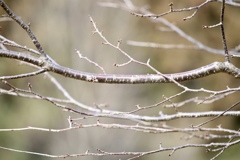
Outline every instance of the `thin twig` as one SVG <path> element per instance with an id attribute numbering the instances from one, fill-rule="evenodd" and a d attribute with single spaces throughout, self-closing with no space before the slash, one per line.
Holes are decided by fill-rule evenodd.
<path id="1" fill-rule="evenodd" d="M 44 69 L 40 69 L 40 70 L 33 72 L 24 74 L 20 74 L 11 76 L 2 76 L 1 75 L 0 80 L 2 80 L 17 79 L 29 77 L 38 75 L 47 71 Z"/>
<path id="2" fill-rule="evenodd" d="M 221 23 L 220 27 L 222 38 L 223 47 L 225 52 L 225 61 L 230 63 L 230 59 L 228 51 L 226 39 L 225 35 L 224 26 L 224 19 L 225 5 L 225 0 L 222 0 L 222 5 L 221 9 L 220 22 Z"/>
<path id="3" fill-rule="evenodd" d="M 218 118 L 222 116 L 227 112 L 231 110 L 233 108 L 239 104 L 240 104 L 240 101 L 238 101 L 238 102 L 234 104 L 220 114 L 215 117 L 211 119 L 196 126 L 193 127 L 200 127 L 212 121 L 213 121 Z"/>

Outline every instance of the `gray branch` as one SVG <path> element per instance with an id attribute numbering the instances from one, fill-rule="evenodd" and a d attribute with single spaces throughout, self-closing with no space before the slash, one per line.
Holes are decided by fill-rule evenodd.
<path id="1" fill-rule="evenodd" d="M 17 52 L 8 50 L 4 50 L 0 49 L 0 57 L 10 58 L 26 62 L 34 65 L 40 67 L 46 71 L 47 71 L 59 74 L 63 76 L 79 80 L 90 82 L 98 83 L 119 84 L 134 84 L 157 83 L 171 83 L 175 81 L 179 82 L 192 80 L 205 77 L 213 74 L 220 73 L 226 73 L 236 78 L 240 78 L 240 69 L 236 67 L 232 64 L 227 62 L 215 62 L 197 69 L 192 70 L 184 72 L 169 74 L 147 74 L 139 75 L 131 74 L 133 75 L 115 74 L 100 74 L 84 72 L 65 67 L 60 65 L 51 58 L 49 56 L 45 57 L 37 57 L 21 52 Z"/>

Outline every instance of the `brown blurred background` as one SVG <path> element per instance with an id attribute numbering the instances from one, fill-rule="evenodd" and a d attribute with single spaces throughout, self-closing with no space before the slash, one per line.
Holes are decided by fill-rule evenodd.
<path id="1" fill-rule="evenodd" d="M 111 47 L 100 44 L 104 41 L 96 34 L 92 34 L 93 28 L 89 19 L 89 15 L 97 22 L 97 26 L 111 43 L 116 44 L 118 40 L 122 40 L 121 48 L 137 60 L 145 62 L 150 58 L 151 65 L 163 73 L 171 73 L 189 70 L 217 61 L 224 61 L 224 56 L 197 50 L 173 49 L 159 49 L 130 46 L 126 44 L 126 40 L 132 40 L 168 44 L 191 44 L 173 32 L 162 32 L 157 29 L 164 26 L 162 24 L 152 23 L 145 18 L 136 17 L 125 11 L 118 9 L 100 7 L 97 0 L 26 0 L 10 1 L 5 1 L 14 12 L 26 22 L 31 22 L 31 27 L 46 52 L 61 65 L 87 72 L 101 73 L 101 70 L 95 67 L 84 60 L 79 58 L 74 49 L 80 50 L 83 55 L 103 66 L 107 73 L 136 74 L 154 73 L 147 68 L 136 64 L 132 64 L 122 67 L 113 67 L 113 63 L 125 63 L 128 59 Z M 0 132 L 0 146 L 49 154 L 66 154 L 81 153 L 89 150 L 95 153 L 97 147 L 108 152 L 127 151 L 145 151 L 157 149 L 161 143 L 166 147 L 188 143 L 205 142 L 198 139 L 185 140 L 180 138 L 185 134 L 156 134 L 138 133 L 130 131 L 98 128 L 89 128 L 57 133 L 34 131 Z M 117 85 L 95 84 L 69 79 L 53 74 L 71 95 L 82 103 L 92 106 L 94 104 L 107 104 L 109 110 L 132 111 L 138 103 L 143 106 L 154 104 L 162 100 L 162 95 L 169 96 L 178 93 L 181 89 L 172 84 Z M 29 126 L 58 129 L 68 127 L 67 119 L 70 113 L 64 112 L 47 102 L 4 95 L 0 95 L 0 128 L 19 128 Z M 193 12 L 174 13 L 164 17 L 204 44 L 217 49 L 222 49 L 221 37 L 219 28 L 202 30 L 202 25 L 211 25 L 219 23 L 220 3 L 212 3 L 200 9 L 196 16 L 190 20 L 185 21 L 181 19 L 189 15 Z M 183 83 L 185 85 L 192 88 L 202 88 L 217 90 L 226 89 L 226 86 L 233 87 L 239 86 L 240 82 L 225 74 L 219 74 L 202 79 Z M 229 50 L 240 44 L 239 20 L 240 8 L 227 6 L 225 18 L 225 27 Z M 9 81 L 16 86 L 26 89 L 29 82 L 33 85 L 33 90 L 41 94 L 58 98 L 64 97 L 43 75 L 35 77 Z M 20 44 L 35 49 L 30 39 L 24 31 L 14 21 L 0 22 L 2 27 L 1 34 L 7 38 Z M 169 1 L 141 0 L 132 2 L 138 6 L 148 5 L 151 11 L 155 13 L 161 13 L 169 9 L 168 3 L 173 2 L 176 8 L 188 7 L 200 4 L 203 0 L 192 1 L 188 0 L 179 1 L 175 0 Z M 151 155 L 140 159 L 197 159 L 209 159 L 213 154 L 205 154 L 205 149 L 186 149 L 178 151 L 169 157 L 167 152 Z M 232 104 L 239 100 L 239 93 L 235 94 L 209 105 L 198 105 L 191 103 L 184 106 L 180 111 L 186 111 L 190 112 L 227 109 Z M 0 64 L 0 75 L 11 75 L 29 72 L 33 69 L 12 60 L 2 58 Z M 10 159 L 27 160 L 47 159 L 49 158 L 0 150 L 1 159 L 12 160 Z M 209 125 L 215 126 L 221 124 L 223 128 L 239 129 L 239 119 L 223 117 Z M 172 121 L 168 124 L 177 127 L 188 127 L 192 124 L 199 124 L 199 120 L 182 119 Z M 240 155 L 237 146 L 226 151 L 219 159 L 235 159 Z M 161 106 L 139 114 L 158 115 L 159 110 L 165 113 L 174 113 L 174 109 L 166 109 Z M 172 101 L 176 102 L 205 94 L 186 93 Z M 79 157 L 86 160 L 97 159 L 117 159 L 125 157 Z M 114 121 L 118 124 L 119 120 L 101 119 L 101 122 L 109 123 Z M 232 59 L 232 63 L 239 67 L 240 59 Z M 82 123 L 95 123 L 96 119 L 82 121 Z M 0 14 L 5 14 L 1 8 Z M 1 88 L 7 88 L 2 83 Z M 77 118 L 79 115 L 70 115 Z"/>

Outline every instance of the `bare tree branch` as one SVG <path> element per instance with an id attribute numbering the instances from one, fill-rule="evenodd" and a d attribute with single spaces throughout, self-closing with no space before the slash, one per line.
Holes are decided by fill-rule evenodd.
<path id="1" fill-rule="evenodd" d="M 191 86 L 181 82 L 197 80 L 215 74 L 225 73 L 231 76 L 237 81 L 240 79 L 240 69 L 230 61 L 230 56 L 235 57 L 239 57 L 238 46 L 232 50 L 228 50 L 226 39 L 226 31 L 224 27 L 224 14 L 226 17 L 225 6 L 227 5 L 237 7 L 239 6 L 237 1 L 227 0 L 206 0 L 200 4 L 195 5 L 183 8 L 176 8 L 174 3 L 169 4 L 169 11 L 160 11 L 158 15 L 150 12 L 147 7 L 138 7 L 130 0 L 109 0 L 99 3 L 101 6 L 121 9 L 130 13 L 138 17 L 144 17 L 152 22 L 160 23 L 164 25 L 165 30 L 171 31 L 191 43 L 191 45 L 166 43 L 168 44 L 141 41 L 127 41 L 127 44 L 134 46 L 159 48 L 170 49 L 191 49 L 193 53 L 202 50 L 216 54 L 225 55 L 225 62 L 213 62 L 201 67 L 182 72 L 165 74 L 161 73 L 161 68 L 158 69 L 152 65 L 152 60 L 148 56 L 146 60 L 138 60 L 129 52 L 124 47 L 123 40 L 116 40 L 116 44 L 111 42 L 107 34 L 103 33 L 91 16 L 89 17 L 94 33 L 103 41 L 102 44 L 116 51 L 125 58 L 123 62 L 114 64 L 113 67 L 132 67 L 129 65 L 135 64 L 147 68 L 152 73 L 128 74 L 108 74 L 106 68 L 100 63 L 91 57 L 83 55 L 79 50 L 75 50 L 79 57 L 87 61 L 93 67 L 97 67 L 101 73 L 82 72 L 82 68 L 77 70 L 70 67 L 66 67 L 58 63 L 51 57 L 47 54 L 30 27 L 30 22 L 28 25 L 10 9 L 4 1 L 0 0 L 0 5 L 4 10 L 9 18 L 13 19 L 28 35 L 37 49 L 37 51 L 0 35 L 0 58 L 4 59 L 16 60 L 29 67 L 34 69 L 34 71 L 18 72 L 11 75 L 7 74 L 0 77 L 2 83 L 0 89 L 0 95 L 7 95 L 9 96 L 40 100 L 36 103 L 46 102 L 63 112 L 67 114 L 66 123 L 61 127 L 52 128 L 24 125 L 25 127 L 10 127 L 0 128 L 0 133 L 26 131 L 48 132 L 52 134 L 70 132 L 86 129 L 98 129 L 117 130 L 127 132 L 142 133 L 150 135 L 164 135 L 177 134 L 179 139 L 183 139 L 184 143 L 180 145 L 176 143 L 170 144 L 163 143 L 165 139 L 158 139 L 159 146 L 152 145 L 150 150 L 149 148 L 139 151 L 124 149 L 124 150 L 95 147 L 96 150 L 90 149 L 73 154 L 75 152 L 55 154 L 47 154 L 40 152 L 33 152 L 27 149 L 13 149 L 16 147 L 6 147 L 1 143 L 0 149 L 10 151 L 51 158 L 89 157 L 112 156 L 124 158 L 130 160 L 163 152 L 169 152 L 170 157 L 177 151 L 181 151 L 185 148 L 204 148 L 208 152 L 216 152 L 212 159 L 216 159 L 229 148 L 240 143 L 240 134 L 238 126 L 234 127 L 225 126 L 222 119 L 240 117 L 240 112 L 235 108 L 240 104 L 239 100 L 222 105 L 220 100 L 224 101 L 224 98 L 235 95 L 240 91 L 240 86 L 226 82 L 226 85 L 210 89 L 204 86 Z M 83 101 L 82 102 L 74 98 L 74 95 L 65 88 L 55 74 L 60 75 L 66 79 L 74 79 L 86 82 L 112 84 L 148 84 L 171 83 L 180 90 L 172 92 L 163 91 L 156 101 L 147 102 L 143 105 L 137 102 L 132 105 L 120 97 L 118 97 L 123 103 L 116 102 L 120 107 L 116 109 L 107 103 L 98 102 L 94 102 L 90 105 Z M 189 11 L 193 13 L 186 17 L 182 20 L 189 20 L 197 17 L 196 14 L 210 4 L 222 4 L 219 23 L 208 26 L 203 26 L 203 28 L 213 28 L 220 27 L 223 50 L 211 48 L 186 33 L 175 24 L 166 19 L 164 15 L 169 15 Z M 62 98 L 57 95 L 42 94 L 41 91 L 37 90 L 34 83 L 29 82 L 23 87 L 16 85 L 13 81 L 25 80 L 37 77 L 41 74 L 53 85 Z M 218 101 L 222 106 L 215 109 L 208 104 L 213 104 Z M 199 142 L 191 141 L 195 138 L 199 138 Z M 109 96 L 113 90 L 110 90 L 105 96 Z M 122 110 L 122 104 L 128 106 Z M 208 108 L 201 107 L 206 105 Z M 75 85 L 72 86 L 76 89 Z"/>

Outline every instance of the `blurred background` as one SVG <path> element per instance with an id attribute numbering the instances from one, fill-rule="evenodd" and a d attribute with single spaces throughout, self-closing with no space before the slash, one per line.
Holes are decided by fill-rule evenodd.
<path id="1" fill-rule="evenodd" d="M 115 8 L 106 8 L 99 5 L 100 0 L 22 0 L 14 1 L 6 0 L 7 5 L 26 22 L 30 22 L 32 30 L 36 35 L 46 52 L 61 65 L 87 72 L 102 73 L 100 69 L 86 61 L 79 58 L 75 51 L 77 49 L 84 55 L 104 68 L 107 73 L 122 74 L 142 74 L 153 73 L 150 69 L 136 64 L 132 64 L 122 67 L 114 67 L 113 64 L 120 64 L 129 61 L 124 55 L 112 48 L 102 44 L 103 40 L 96 34 L 92 34 L 93 28 L 88 16 L 91 16 L 103 34 L 111 43 L 116 44 L 118 40 L 122 40 L 121 48 L 130 55 L 137 60 L 145 62 L 150 58 L 150 64 L 163 73 L 172 73 L 190 70 L 217 61 L 224 61 L 224 56 L 210 53 L 199 50 L 175 49 L 161 49 L 130 46 L 125 43 L 129 40 L 151 42 L 165 44 L 192 44 L 171 31 L 163 32 L 159 30 L 164 25 L 157 23 L 152 23 L 146 18 L 135 17 L 128 12 Z M 111 152 L 126 151 L 146 151 L 158 149 L 160 142 L 164 148 L 189 143 L 208 143 L 198 139 L 184 140 L 184 133 L 151 134 L 122 130 L 95 128 L 88 128 L 57 133 L 34 131 L 0 132 L 0 146 L 29 151 L 58 155 L 64 154 L 83 153 L 88 150 L 96 152 L 96 148 Z M 130 111 L 136 109 L 135 105 L 148 106 L 163 100 L 162 95 L 168 97 L 181 91 L 181 89 L 172 84 L 113 85 L 107 84 L 96 84 L 79 81 L 67 78 L 51 73 L 66 89 L 72 96 L 80 102 L 90 106 L 104 104 L 109 110 Z M 67 119 L 70 115 L 75 118 L 80 116 L 65 112 L 49 103 L 44 101 L 11 96 L 2 94 L 0 98 L 0 128 L 19 128 L 30 126 L 56 129 L 67 128 L 68 124 Z M 196 16 L 184 22 L 182 19 L 192 14 L 192 12 L 174 13 L 164 17 L 190 35 L 206 45 L 218 49 L 222 49 L 222 42 L 219 28 L 207 29 L 202 29 L 202 25 L 213 25 L 219 23 L 220 3 L 211 3 L 200 9 Z M 50 96 L 58 98 L 64 97 L 46 77 L 41 75 L 34 77 L 8 81 L 19 88 L 28 89 L 27 84 L 31 83 L 34 91 L 46 96 Z M 203 87 L 207 89 L 218 90 L 226 89 L 226 86 L 233 87 L 239 86 L 240 82 L 225 74 L 219 74 L 202 79 L 181 83 L 195 89 Z M 225 26 L 228 45 L 229 49 L 233 49 L 240 44 L 239 19 L 240 9 L 236 7 L 226 6 Z M 176 1 L 134 0 L 133 3 L 137 6 L 147 6 L 152 13 L 161 13 L 169 10 L 168 3 L 173 2 L 175 8 L 183 8 L 197 5 L 205 1 L 199 0 L 192 1 L 188 0 Z M 169 157 L 167 152 L 150 155 L 140 159 L 168 159 L 172 160 L 179 159 L 210 159 L 214 154 L 210 153 L 206 154 L 205 149 L 192 148 L 178 151 Z M 22 45 L 35 49 L 28 35 L 13 21 L 0 22 L 1 29 L 1 35 Z M 215 110 L 225 110 L 239 99 L 239 92 L 218 101 L 207 105 L 197 105 L 193 103 L 188 104 L 178 110 L 191 112 Z M 13 60 L 0 58 L 0 76 L 26 73 L 34 69 Z M 36 160 L 49 159 L 45 157 L 7 151 L 0 149 L 1 159 Z M 219 123 L 224 127 L 238 130 L 240 118 L 222 117 L 208 125 L 216 127 Z M 187 119 L 180 119 L 166 123 L 175 127 L 188 127 L 208 119 Z M 175 112 L 173 108 L 168 109 L 161 106 L 138 114 L 157 116 L 159 111 L 170 114 Z M 219 159 L 235 159 L 240 156 L 238 145 L 226 151 Z M 172 101 L 177 102 L 198 96 L 203 96 L 204 94 L 187 93 L 177 98 Z M 127 157 L 112 157 L 78 157 L 85 160 L 100 159 L 123 159 Z M 121 120 L 107 119 L 99 119 L 104 123 L 130 123 Z M 95 118 L 79 122 L 85 124 L 96 122 Z M 240 67 L 240 59 L 231 59 L 233 64 Z M 1 8 L 0 10 L 1 15 L 6 14 Z M 7 88 L 4 84 L 0 84 L 1 88 Z"/>

